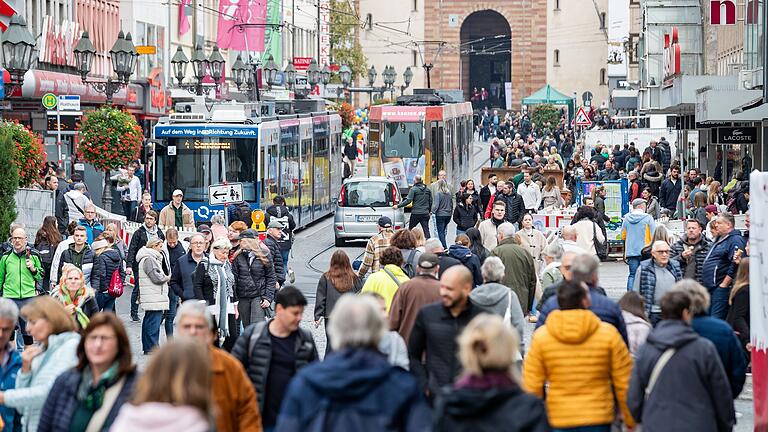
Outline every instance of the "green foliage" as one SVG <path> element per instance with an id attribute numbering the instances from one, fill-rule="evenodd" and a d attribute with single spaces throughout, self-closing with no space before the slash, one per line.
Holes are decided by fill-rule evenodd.
<path id="1" fill-rule="evenodd" d="M 351 6 L 349 1 L 343 0 L 332 0 L 329 2 L 330 14 L 330 24 L 331 32 L 330 36 L 331 54 L 332 61 L 340 66 L 347 65 L 352 71 L 352 80 L 361 76 L 366 76 L 367 72 L 366 64 L 367 60 L 359 43 L 356 41 L 355 34 L 356 27 L 360 25 L 360 22 Z"/>
<path id="2" fill-rule="evenodd" d="M 14 150 L 13 158 L 17 167 L 18 181 L 18 187 L 28 187 L 40 180 L 40 173 L 45 163 L 47 158 L 42 141 L 39 136 L 23 125 L 13 121 L 2 121 L 0 124 L 0 135 L 9 138 Z"/>
<path id="3" fill-rule="evenodd" d="M 0 169 L 0 234 L 5 238 L 9 231 L 11 223 L 13 223 L 17 214 L 16 210 L 15 195 L 17 189 L 19 185 L 19 175 L 17 170 L 13 169 Z M 14 163 L 14 158 L 15 146 L 13 138 L 8 130 L 0 130 L 0 166 L 5 167 L 11 167 Z"/>
<path id="4" fill-rule="evenodd" d="M 95 167 L 98 171 L 106 171 L 121 168 L 138 158 L 143 140 L 142 130 L 132 115 L 119 109 L 109 106 L 105 106 L 88 114 L 81 123 L 80 130 L 80 140 L 78 146 L 78 151 L 81 158 Z"/>
<path id="5" fill-rule="evenodd" d="M 536 106 L 532 114 L 531 121 L 535 123 L 537 127 L 544 127 L 545 123 L 549 122 L 553 125 L 557 125 L 560 119 L 560 112 L 554 105 L 550 104 L 541 104 Z"/>

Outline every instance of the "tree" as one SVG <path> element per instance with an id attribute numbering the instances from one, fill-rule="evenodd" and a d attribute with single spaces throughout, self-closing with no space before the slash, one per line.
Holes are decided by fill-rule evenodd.
<path id="1" fill-rule="evenodd" d="M 340 65 L 346 65 L 352 70 L 352 80 L 360 76 L 365 76 L 367 72 L 366 64 L 367 60 L 360 45 L 355 36 L 355 28 L 361 24 L 355 12 L 350 5 L 349 1 L 343 0 L 332 0 L 329 2 L 330 24 L 330 35 L 331 57 L 333 63 Z M 333 81 L 338 82 L 339 80 L 338 75 L 334 75 Z"/>
<path id="2" fill-rule="evenodd" d="M 15 220 L 17 214 L 16 209 L 15 194 L 19 184 L 19 175 L 17 170 L 13 169 L 0 169 L 0 233 L 3 237 L 9 233 L 10 226 Z M 15 159 L 14 141 L 12 136 L 8 130 L 0 130 L 0 166 L 5 167 L 13 166 Z"/>
<path id="3" fill-rule="evenodd" d="M 558 125 L 560 118 L 560 113 L 558 109 L 551 104 L 539 104 L 535 109 L 532 114 L 531 121 L 535 123 L 537 127 L 543 128 L 548 121 L 553 125 Z"/>

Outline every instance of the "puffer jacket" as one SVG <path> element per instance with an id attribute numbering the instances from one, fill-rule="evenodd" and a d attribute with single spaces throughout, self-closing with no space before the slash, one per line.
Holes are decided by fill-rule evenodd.
<path id="1" fill-rule="evenodd" d="M 700 280 L 703 264 L 706 257 L 712 244 L 702 233 L 701 240 L 694 245 L 689 243 L 685 235 L 671 246 L 670 255 L 670 259 L 677 261 L 681 268 L 684 277 L 688 263 L 681 255 L 689 246 L 694 246 L 694 253 L 693 257 L 694 261 L 695 269 L 694 279 L 698 281 Z"/>
<path id="2" fill-rule="evenodd" d="M 271 337 L 268 328 L 268 321 L 252 324 L 246 328 L 237 340 L 232 350 L 231 354 L 241 362 L 256 392 L 259 405 L 259 411 L 263 413 L 267 382 L 272 354 Z M 294 347 L 295 368 L 297 371 L 308 364 L 318 360 L 318 353 L 312 335 L 307 330 L 300 328 L 297 331 L 296 343 Z"/>
<path id="3" fill-rule="evenodd" d="M 277 240 L 268 234 L 265 239 L 263 243 L 267 246 L 270 252 L 277 281 L 281 286 L 285 282 L 286 278 L 286 270 L 283 261 L 280 246 Z"/>
<path id="4" fill-rule="evenodd" d="M 126 281 L 123 263 L 119 251 L 110 247 L 95 257 L 91 274 L 91 286 L 95 293 L 105 292 L 108 290 L 112 276 L 118 269 L 121 281 Z"/>
<path id="5" fill-rule="evenodd" d="M 478 220 L 479 216 L 477 208 L 473 206 L 468 207 L 460 203 L 454 209 L 452 219 L 457 226 L 457 230 L 465 231 L 475 226 Z"/>
<path id="6" fill-rule="evenodd" d="M 732 259 L 737 248 L 745 252 L 746 243 L 739 231 L 734 229 L 726 235 L 719 238 L 711 247 L 702 265 L 701 276 L 700 282 L 711 292 L 715 290 L 722 282 L 727 275 L 734 279 L 738 265 Z"/>
<path id="7" fill-rule="evenodd" d="M 74 332 L 65 332 L 58 334 L 53 334 L 48 337 L 46 350 L 32 360 L 31 371 L 27 373 L 19 372 L 16 381 L 16 388 L 4 391 L 4 406 L 17 409 L 22 415 L 22 431 L 27 432 L 33 432 L 37 431 L 43 407 L 56 378 L 62 373 L 76 365 L 78 361 L 76 353 L 80 339 L 80 335 Z"/>
<path id="8" fill-rule="evenodd" d="M 54 271 L 52 268 L 51 277 L 51 285 L 58 284 L 62 275 L 63 267 L 66 263 L 75 264 L 78 254 L 75 250 L 75 244 L 70 244 L 62 253 L 58 264 L 58 268 Z M 82 251 L 81 250 L 80 265 L 76 266 L 82 270 L 87 284 L 90 288 L 92 270 L 94 259 L 94 252 L 86 242 Z"/>
<path id="9" fill-rule="evenodd" d="M 590 310 L 557 310 L 550 314 L 545 325 L 535 332 L 523 366 L 524 389 L 543 399 L 545 387 L 548 383 L 546 402 L 550 425 L 554 428 L 568 428 L 612 423 L 614 419 L 614 393 L 626 424 L 631 427 L 635 425 L 627 406 L 627 394 L 632 363 L 627 347 L 614 327 L 602 321 Z"/>
<path id="10" fill-rule="evenodd" d="M 139 264 L 139 288 L 140 297 L 139 302 L 143 310 L 148 311 L 163 311 L 169 309 L 168 284 L 170 280 L 170 276 L 167 272 L 163 270 L 164 255 L 160 252 L 145 246 L 140 249 L 136 255 L 136 258 Z M 165 268 L 170 268 L 166 264 Z"/>
<path id="11" fill-rule="evenodd" d="M 655 302 L 656 278 L 654 258 L 641 262 L 636 279 L 636 286 L 639 285 L 638 293 L 646 300 L 644 305 L 647 316 L 650 316 Z M 674 277 L 676 282 L 682 280 L 682 273 L 676 260 L 669 260 L 667 267 Z"/>
<path id="12" fill-rule="evenodd" d="M 465 246 L 457 244 L 449 246 L 448 255 L 460 261 L 473 275 L 473 287 L 480 285 L 483 281 L 481 271 L 480 259 L 472 253 L 470 249 Z"/>
<path id="13" fill-rule="evenodd" d="M 251 299 L 258 298 L 272 301 L 274 297 L 276 281 L 275 271 L 271 257 L 267 257 L 267 264 L 264 263 L 257 257 L 250 258 L 253 253 L 245 250 L 239 253 L 232 264 L 232 270 L 235 282 L 235 297 L 239 299 Z"/>

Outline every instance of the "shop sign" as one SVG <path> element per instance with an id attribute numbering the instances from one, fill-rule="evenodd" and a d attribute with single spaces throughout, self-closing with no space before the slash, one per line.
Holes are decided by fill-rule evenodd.
<path id="1" fill-rule="evenodd" d="M 293 62 L 294 68 L 298 71 L 306 71 L 308 68 L 311 62 L 312 58 L 310 57 L 293 57 Z"/>
<path id="2" fill-rule="evenodd" d="M 330 0 L 318 0 L 318 10 L 319 54 L 318 65 L 321 69 L 325 65 L 331 65 L 330 56 L 330 33 L 331 29 L 330 22 Z"/>
<path id="3" fill-rule="evenodd" d="M 139 55 L 155 55 L 157 52 L 157 47 L 153 45 L 137 45 L 139 46 L 135 46 L 136 50 Z"/>
<path id="4" fill-rule="evenodd" d="M 715 141 L 716 144 L 745 144 L 750 145 L 758 143 L 757 127 L 722 127 L 716 128 Z"/>
<path id="5" fill-rule="evenodd" d="M 146 112 L 149 114 L 165 114 L 169 105 L 168 100 L 169 94 L 167 94 L 163 79 L 162 68 L 156 67 L 151 72 L 148 79 L 148 91 L 149 95 L 147 103 Z"/>
<path id="6" fill-rule="evenodd" d="M 664 80 L 666 81 L 680 74 L 681 70 L 680 60 L 681 56 L 680 43 L 679 45 L 678 27 L 672 27 L 671 34 L 664 34 L 663 67 L 664 65 Z"/>
<path id="7" fill-rule="evenodd" d="M 710 25 L 736 25 L 736 3 L 732 0 L 710 0 Z"/>

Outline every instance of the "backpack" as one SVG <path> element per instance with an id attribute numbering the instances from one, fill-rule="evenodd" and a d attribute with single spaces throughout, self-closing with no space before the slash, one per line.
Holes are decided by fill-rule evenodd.
<path id="1" fill-rule="evenodd" d="M 407 258 L 401 267 L 405 274 L 410 278 L 415 277 L 416 273 L 416 267 L 413 262 L 413 258 L 416 252 L 415 248 L 409 253 Z"/>
<path id="2" fill-rule="evenodd" d="M 235 210 L 235 215 L 238 220 L 243 222 L 250 227 L 252 223 L 251 211 L 251 207 L 246 203 L 240 203 Z"/>
<path id="3" fill-rule="evenodd" d="M 124 288 L 122 279 L 120 275 L 120 268 L 116 268 L 111 277 L 107 292 L 111 297 L 116 298 L 120 297 L 123 293 Z"/>
<path id="4" fill-rule="evenodd" d="M 608 257 L 607 239 L 603 242 L 598 241 L 596 234 L 597 223 L 592 220 L 593 228 L 593 240 L 597 256 L 602 261 L 607 259 Z"/>

